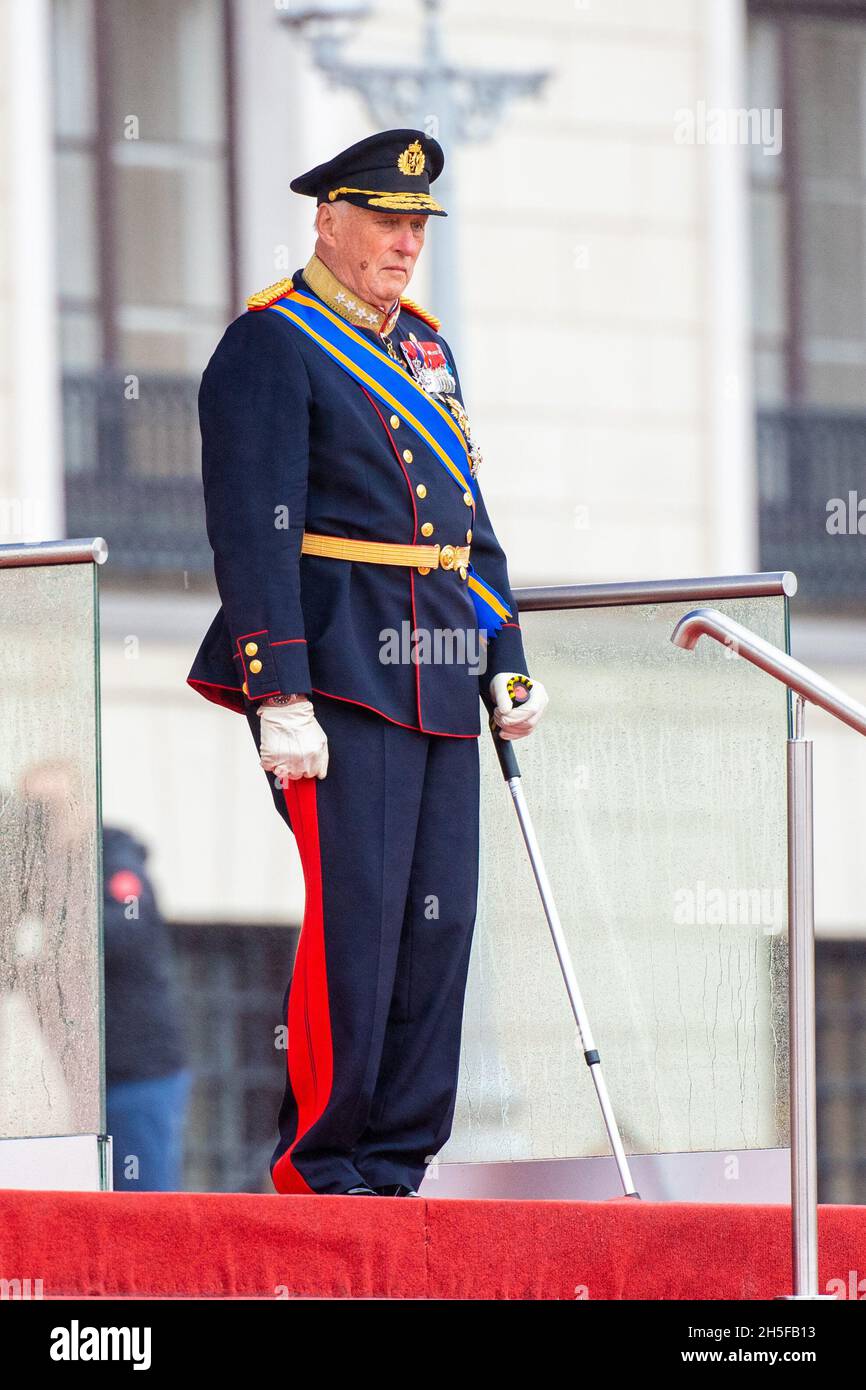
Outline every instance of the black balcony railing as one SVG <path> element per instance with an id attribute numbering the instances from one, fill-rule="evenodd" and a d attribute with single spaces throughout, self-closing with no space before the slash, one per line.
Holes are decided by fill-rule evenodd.
<path id="1" fill-rule="evenodd" d="M 133 379 L 116 371 L 66 374 L 63 384 L 67 525 L 68 535 L 103 534 L 109 543 L 113 571 L 212 573 L 212 553 L 206 536 L 200 467 L 200 443 L 197 412 L 198 377 L 147 373 Z M 866 412 L 821 411 L 809 407 L 760 410 L 757 419 L 761 570 L 795 570 L 799 580 L 798 603 L 839 610 L 861 608 L 866 598 Z M 834 505 L 844 511 L 842 531 L 830 519 Z"/>
<path id="2" fill-rule="evenodd" d="M 224 1191 L 273 1192 L 267 1163 L 277 1140 L 277 1117 L 285 1083 L 286 1061 L 285 1041 L 281 1038 L 283 990 L 291 974 L 299 934 L 294 927 L 217 925 L 172 926 L 179 992 L 182 1000 L 189 1062 L 195 1079 L 184 1143 L 185 1188 L 196 1191 Z"/>
<path id="3" fill-rule="evenodd" d="M 860 1204 L 866 1201 L 866 937 L 847 940 L 818 939 L 816 944 L 817 1060 L 817 1083 L 819 1191 L 822 1202 Z"/>
<path id="4" fill-rule="evenodd" d="M 760 521 L 760 569 L 765 570 L 793 570 L 799 579 L 798 604 L 837 610 L 861 610 L 866 596 L 866 412 L 827 411 L 804 407 L 759 411 L 757 421 L 757 444 Z M 863 502 L 863 516 L 857 509 Z"/>
<path id="5" fill-rule="evenodd" d="M 212 554 L 206 534 L 202 491 L 197 407 L 198 377 L 145 373 L 135 378 L 116 371 L 67 374 L 63 381 L 63 420 L 67 529 L 69 535 L 103 535 L 109 544 L 112 571 L 145 573 L 181 571 L 212 575 Z"/>

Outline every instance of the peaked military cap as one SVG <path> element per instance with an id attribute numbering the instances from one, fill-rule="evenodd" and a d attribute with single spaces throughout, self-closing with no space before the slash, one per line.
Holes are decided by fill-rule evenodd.
<path id="1" fill-rule="evenodd" d="M 429 186 L 440 174 L 444 165 L 444 153 L 438 142 L 421 131 L 413 129 L 396 129 L 378 133 L 354 144 L 330 160 L 295 178 L 290 185 L 293 192 L 316 197 L 318 203 L 344 199 L 358 206 L 393 213 L 422 212 L 434 215 L 447 215 L 446 210 L 430 195 Z"/>

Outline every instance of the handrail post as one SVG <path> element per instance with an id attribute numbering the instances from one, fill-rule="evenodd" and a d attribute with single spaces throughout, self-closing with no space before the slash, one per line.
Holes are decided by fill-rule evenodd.
<path id="1" fill-rule="evenodd" d="M 787 740 L 787 825 L 791 1169 L 792 1244 L 794 1299 L 818 1298 L 817 1155 L 814 894 L 812 741 L 804 737 L 805 698 L 797 696 L 794 737 Z"/>
<path id="2" fill-rule="evenodd" d="M 866 707 L 760 636 L 715 609 L 695 609 L 680 618 L 671 636 L 674 645 L 691 651 L 704 634 L 721 643 L 733 643 L 736 653 L 787 686 L 797 697 L 793 737 L 787 740 L 787 827 L 791 1167 L 792 1250 L 794 1293 L 781 1298 L 831 1300 L 835 1295 L 818 1293 L 818 1239 L 814 885 L 812 745 L 804 736 L 806 701 L 810 701 L 866 736 Z"/>

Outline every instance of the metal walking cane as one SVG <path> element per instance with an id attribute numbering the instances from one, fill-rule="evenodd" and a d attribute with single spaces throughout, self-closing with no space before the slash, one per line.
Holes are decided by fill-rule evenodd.
<path id="1" fill-rule="evenodd" d="M 541 855 L 521 783 L 521 775 L 511 740 L 501 738 L 493 713 L 493 703 L 483 691 L 482 697 L 489 714 L 489 726 L 504 779 L 512 796 L 573 1012 L 586 1062 L 593 1080 L 604 1122 L 625 1195 L 636 1199 L 640 1196 L 635 1187 L 601 1068 L 601 1060 L 594 1042 L 566 940 Z M 524 680 L 513 680 L 507 683 L 513 706 L 519 706 L 527 699 L 533 683 L 528 677 Z"/>

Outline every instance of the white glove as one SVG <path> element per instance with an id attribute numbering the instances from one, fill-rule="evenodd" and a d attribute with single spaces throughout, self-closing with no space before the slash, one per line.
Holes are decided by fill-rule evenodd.
<path id="1" fill-rule="evenodd" d="M 315 718 L 312 702 L 302 694 L 290 703 L 278 705 L 259 704 L 256 710 L 261 722 L 260 763 L 265 770 L 274 774 L 283 782 L 304 777 L 325 778 L 328 765 L 328 744 L 325 732 Z"/>
<path id="2" fill-rule="evenodd" d="M 533 678 L 529 698 L 517 705 L 512 705 L 512 697 L 508 694 L 507 686 L 510 679 L 527 673 L 506 672 L 497 674 L 490 682 L 489 691 L 495 706 L 493 713 L 495 721 L 501 731 L 500 736 L 506 741 L 524 737 L 533 730 L 550 700 L 541 681 Z"/>

